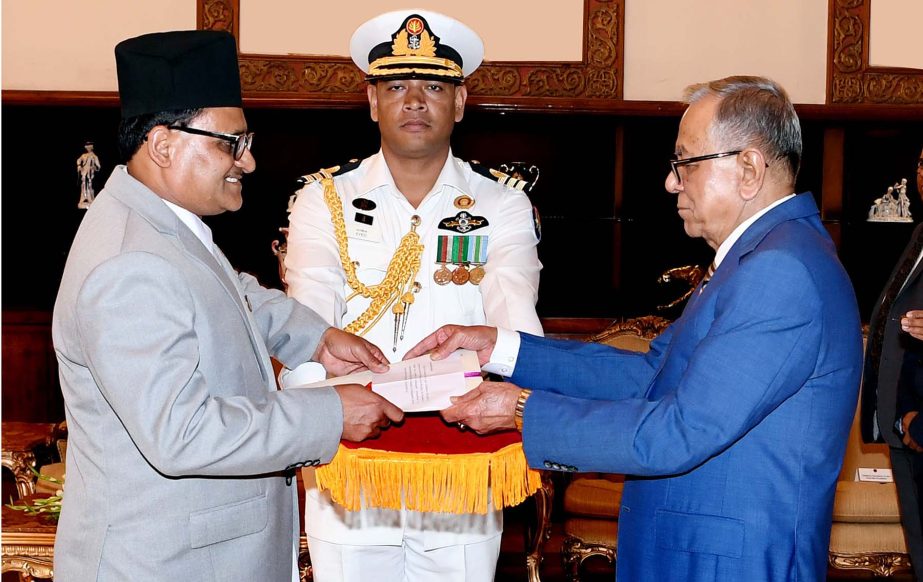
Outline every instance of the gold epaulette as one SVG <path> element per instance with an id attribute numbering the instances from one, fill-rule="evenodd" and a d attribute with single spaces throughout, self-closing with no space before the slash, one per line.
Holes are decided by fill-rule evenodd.
<path id="1" fill-rule="evenodd" d="M 299 177 L 297 180 L 297 187 L 294 193 L 290 195 L 286 212 L 291 213 L 296 200 L 299 194 L 303 188 L 315 182 L 319 182 L 323 179 L 325 174 L 331 177 L 344 174 L 360 166 L 361 160 L 353 159 L 344 164 L 328 168 L 322 169 L 317 172 Z"/>
<path id="2" fill-rule="evenodd" d="M 473 171 L 506 187 L 523 192 L 527 194 L 530 192 L 533 186 L 533 182 L 526 181 L 489 167 L 475 160 L 469 162 Z"/>
<path id="3" fill-rule="evenodd" d="M 335 176 L 344 174 L 360 166 L 361 160 L 353 159 L 347 163 L 323 169 L 317 172 L 305 175 L 298 179 L 299 188 L 321 180 L 324 176 L 322 175 L 325 173 L 331 176 Z"/>

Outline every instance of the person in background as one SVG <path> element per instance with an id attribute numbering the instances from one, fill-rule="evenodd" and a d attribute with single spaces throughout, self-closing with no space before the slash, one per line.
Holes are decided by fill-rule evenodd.
<path id="1" fill-rule="evenodd" d="M 826 573 L 834 491 L 855 409 L 862 363 L 860 322 L 854 292 L 810 193 L 793 194 L 802 152 L 800 124 L 790 100 L 779 85 L 765 78 L 739 76 L 688 87 L 687 109 L 681 121 L 665 189 L 677 195 L 677 207 L 688 236 L 703 238 L 716 252 L 714 262 L 677 321 L 654 340 L 647 354 L 630 353 L 602 345 L 546 339 L 489 327 L 444 326 L 406 354 L 411 358 L 432 350 L 437 360 L 459 347 L 477 350 L 484 368 L 510 376 L 510 382 L 485 382 L 441 412 L 446 421 L 463 423 L 480 432 L 519 427 L 530 466 L 572 472 L 598 471 L 627 474 L 619 517 L 617 580 L 639 581 L 688 580 L 753 581 L 823 580 Z"/>
<path id="2" fill-rule="evenodd" d="M 255 170 L 251 134 L 242 110 L 236 46 L 232 35 L 215 31 L 176 31 L 144 35 L 123 41 L 115 49 L 122 114 L 118 143 L 127 165 L 117 166 L 81 223 L 68 257 L 53 312 L 52 330 L 69 433 L 65 496 L 53 552 L 56 581 L 197 580 L 288 580 L 294 575 L 298 525 L 293 468 L 330 462 L 341 439 L 360 440 L 378 435 L 383 427 L 402 418 L 402 411 L 360 386 L 277 391 L 269 356 L 293 366 L 312 359 L 337 375 L 361 369 L 387 371 L 387 360 L 376 346 L 330 326 L 314 312 L 276 290 L 263 289 L 251 276 L 233 271 L 201 217 L 240 209 L 244 176 Z"/>
<path id="3" fill-rule="evenodd" d="M 542 330 L 535 308 L 541 266 L 536 255 L 537 237 L 531 204 L 524 192 L 529 184 L 453 155 L 449 142 L 455 123 L 462 121 L 467 92 L 463 79 L 480 65 L 484 47 L 474 31 L 454 19 L 431 11 L 407 10 L 380 15 L 358 27 L 349 48 L 355 64 L 367 74 L 370 115 L 379 127 L 381 151 L 361 161 L 354 161 L 305 177 L 307 183 L 298 194 L 290 216 L 285 275 L 289 294 L 322 315 L 328 323 L 362 335 L 395 359 L 428 334 L 445 323 L 500 325 L 540 335 Z M 330 492 L 317 489 L 312 471 L 306 471 L 305 521 L 315 579 L 319 582 L 367 580 L 469 582 L 493 580 L 502 532 L 502 512 L 491 507 L 485 515 L 366 508 L 351 512 L 332 502 Z M 450 439 L 477 438 L 441 423 L 422 425 L 410 418 L 399 430 L 424 441 L 423 430 L 447 433 Z M 281 376 L 284 386 L 319 380 L 323 371 L 309 365 Z"/>
<path id="4" fill-rule="evenodd" d="M 875 306 L 870 321 L 862 393 L 861 426 L 863 439 L 867 442 L 885 442 L 889 445 L 891 464 L 901 510 L 901 521 L 916 579 L 923 582 L 923 523 L 919 493 L 923 462 L 919 456 L 923 424 L 913 421 L 920 409 L 921 381 L 923 370 L 923 314 L 923 279 L 921 275 L 920 261 L 923 256 L 923 223 L 914 229 L 908 244 L 897 263 Z M 923 151 L 917 161 L 916 180 L 918 194 L 923 197 Z"/>

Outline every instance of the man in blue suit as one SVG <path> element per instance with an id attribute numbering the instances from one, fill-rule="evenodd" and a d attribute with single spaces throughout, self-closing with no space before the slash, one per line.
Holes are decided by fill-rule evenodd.
<path id="1" fill-rule="evenodd" d="M 648 354 L 631 353 L 600 345 L 545 339 L 495 328 L 444 326 L 406 355 L 410 358 L 432 349 L 437 360 L 459 347 L 477 350 L 484 368 L 509 377 L 510 382 L 486 382 L 442 412 L 444 418 L 482 432 L 520 428 L 530 466 L 567 471 L 597 471 L 628 474 L 621 506 L 617 577 L 621 580 L 821 581 L 825 576 L 834 491 L 855 406 L 862 362 L 860 322 L 854 294 L 810 193 L 793 194 L 802 150 L 800 124 L 785 91 L 771 80 L 754 77 L 732 77 L 687 88 L 688 107 L 681 122 L 666 189 L 677 194 L 677 207 L 688 235 L 702 238 L 717 251 L 710 278 L 697 289 L 680 318 L 654 341 Z"/>

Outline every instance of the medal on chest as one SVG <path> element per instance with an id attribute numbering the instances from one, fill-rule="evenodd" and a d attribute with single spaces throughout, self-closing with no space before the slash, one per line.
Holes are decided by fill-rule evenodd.
<path id="1" fill-rule="evenodd" d="M 463 285 L 467 283 L 478 285 L 484 277 L 485 273 L 483 266 L 487 261 L 487 250 L 489 237 L 485 235 L 457 236 L 440 235 L 437 237 L 436 262 L 440 267 L 434 273 L 433 277 L 435 282 L 440 285 L 445 285 L 451 282 L 457 285 Z M 449 269 L 450 264 L 455 269 Z"/>

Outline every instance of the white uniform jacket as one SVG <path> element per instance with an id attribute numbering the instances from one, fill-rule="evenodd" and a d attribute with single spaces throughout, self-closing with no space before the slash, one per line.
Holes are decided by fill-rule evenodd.
<path id="1" fill-rule="evenodd" d="M 401 359 L 407 350 L 440 326 L 451 323 L 466 325 L 489 324 L 541 335 L 542 329 L 535 310 L 540 268 L 531 203 L 526 195 L 474 172 L 469 164 L 450 154 L 432 190 L 415 210 L 397 189 L 381 152 L 363 160 L 358 167 L 333 178 L 343 207 L 351 260 L 358 261 L 357 275 L 362 284 L 379 284 L 402 237 L 410 230 L 412 216 L 421 218 L 417 231 L 424 248 L 417 280 L 422 285 L 410 309 L 404 335 L 393 351 L 394 319 L 389 307 L 379 322 L 363 336 L 380 347 L 393 362 Z M 346 303 L 346 297 L 350 294 L 320 182 L 310 183 L 299 192 L 291 213 L 286 263 L 289 294 L 308 306 L 337 327 L 345 327 L 366 309 L 370 300 L 359 296 Z M 497 510 L 484 516 L 439 514 L 384 510 L 345 511 L 307 483 L 306 528 L 309 535 L 333 543 L 364 544 L 400 544 L 404 527 L 426 530 L 429 549 L 481 540 L 498 534 L 502 529 L 502 514 Z M 479 285 L 436 284 L 432 275 L 442 266 L 437 262 L 437 237 L 463 235 L 439 226 L 443 220 L 455 217 L 462 211 L 455 202 L 462 195 L 475 201 L 466 211 L 476 219 L 486 218 L 487 224 L 463 234 L 488 236 L 485 276 Z M 322 379 L 322 369 L 308 375 L 302 367 L 282 380 L 286 386 Z"/>

